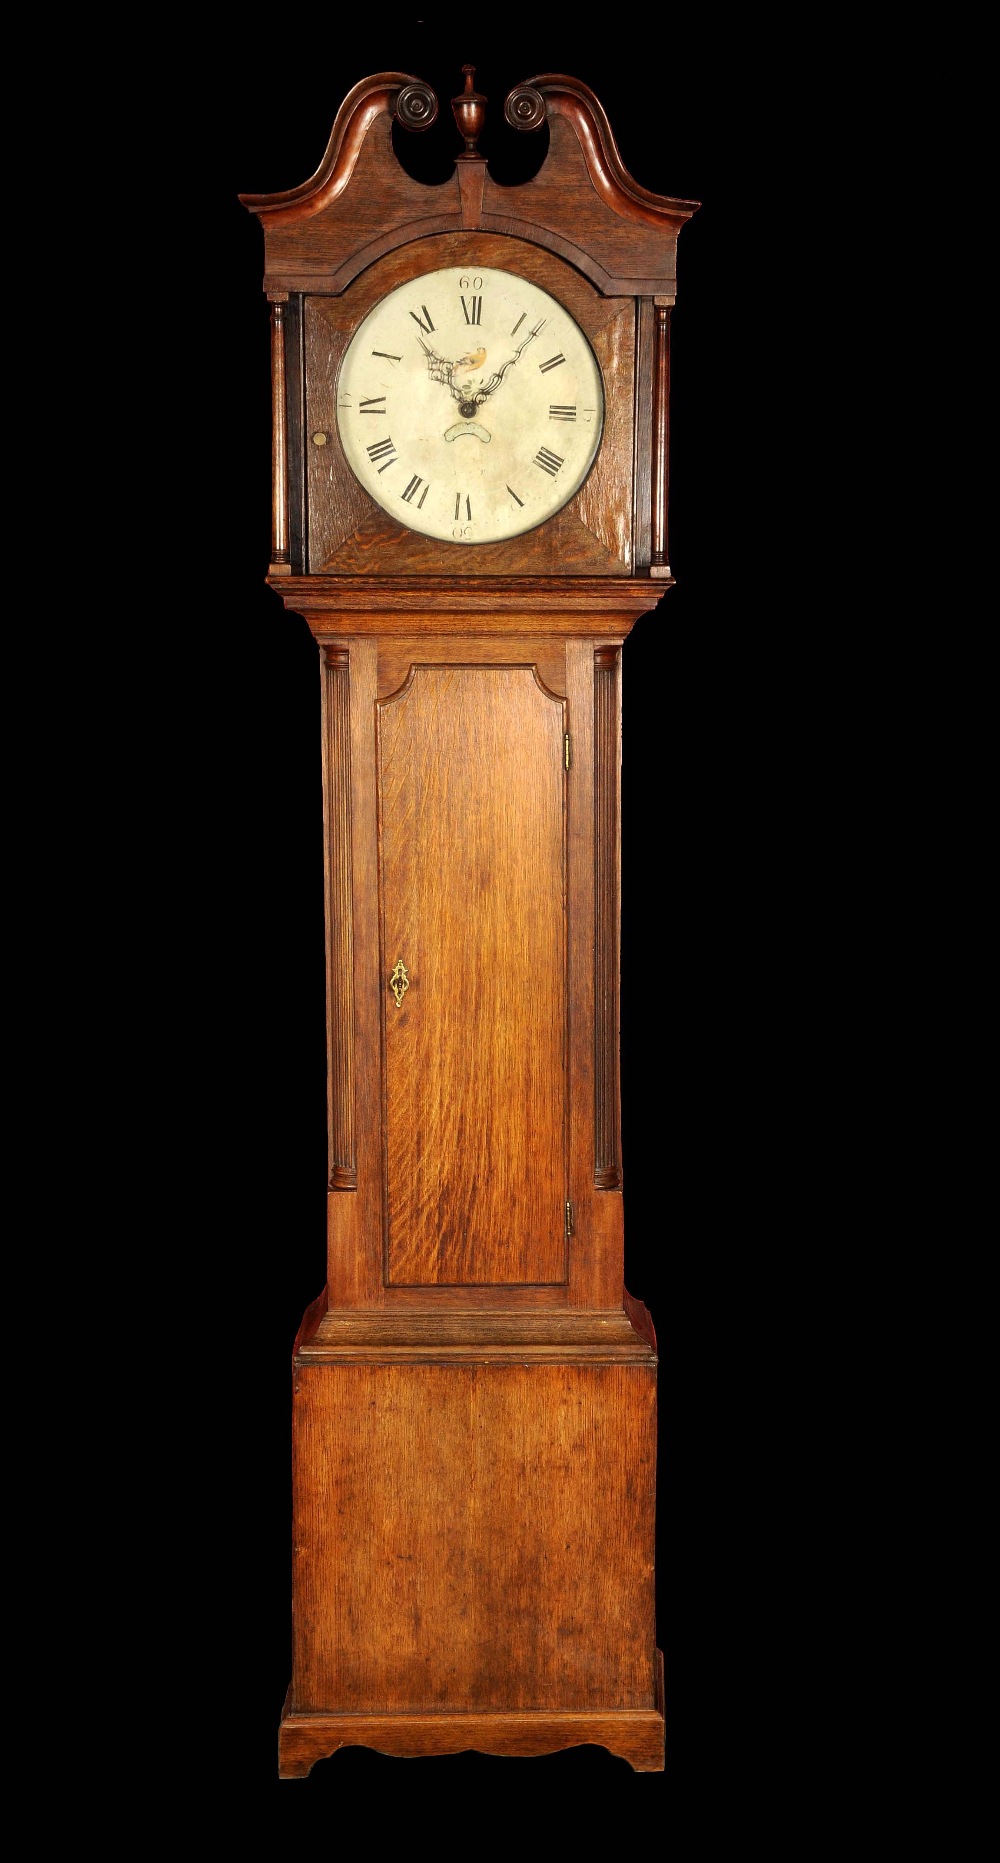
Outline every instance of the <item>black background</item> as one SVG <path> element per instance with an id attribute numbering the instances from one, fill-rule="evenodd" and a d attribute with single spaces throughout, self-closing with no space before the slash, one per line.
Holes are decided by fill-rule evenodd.
<path id="1" fill-rule="evenodd" d="M 156 1169 L 144 1166 L 157 1242 L 151 1302 L 160 1321 L 165 1489 L 156 1535 L 163 1688 L 180 1676 L 202 1706 L 170 1721 L 158 1758 L 217 1780 L 231 1805 L 291 1798 L 375 1786 L 388 1803 L 428 1802 L 457 1776 L 509 1804 L 571 1784 L 601 1802 L 622 1786 L 677 1818 L 696 1807 L 707 1832 L 743 1771 L 747 1739 L 778 1738 L 775 1617 L 800 1582 L 801 1532 L 787 1503 L 803 1454 L 781 1370 L 787 1320 L 811 1300 L 800 1265 L 803 1229 L 823 1223 L 823 1188 L 808 1190 L 816 890 L 801 879 L 817 817 L 803 753 L 821 703 L 822 657 L 810 641 L 825 597 L 800 574 L 796 538 L 806 465 L 789 436 L 815 387 L 800 330 L 809 292 L 799 260 L 805 210 L 787 184 L 809 145 L 760 39 L 751 28 L 667 26 L 651 41 L 637 22 L 493 30 L 401 14 L 371 34 L 287 23 L 294 47 L 212 45 L 178 80 L 163 182 L 169 194 L 137 317 L 164 368 L 159 504 L 140 549 L 159 698 L 155 726 L 140 717 L 135 742 L 158 798 L 155 893 L 161 973 Z M 658 1635 L 667 1660 L 668 1772 L 643 1778 L 595 1748 L 518 1764 L 469 1755 L 411 1766 L 357 1749 L 316 1767 L 308 1786 L 276 1781 L 276 1730 L 289 1672 L 289 1355 L 300 1316 L 324 1282 L 326 1157 L 319 674 L 309 629 L 265 587 L 270 525 L 269 341 L 260 226 L 235 197 L 297 185 L 318 166 L 340 99 L 359 78 L 389 66 L 429 80 L 443 104 L 436 127 L 403 153 L 428 180 L 446 173 L 457 143 L 448 106 L 468 59 L 490 104 L 482 145 L 499 180 L 521 179 L 538 153 L 501 122 L 510 85 L 548 69 L 584 78 L 604 103 L 628 171 L 645 187 L 704 203 L 679 240 L 678 303 L 673 313 L 670 559 L 678 585 L 636 626 L 624 652 L 622 1055 L 627 1285 L 652 1311 L 662 1353 Z"/>

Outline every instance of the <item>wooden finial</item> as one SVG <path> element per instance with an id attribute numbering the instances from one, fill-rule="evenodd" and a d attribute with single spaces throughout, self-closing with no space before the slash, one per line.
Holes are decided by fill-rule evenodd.
<path id="1" fill-rule="evenodd" d="M 465 80 L 464 92 L 452 100 L 452 106 L 457 126 L 465 142 L 465 151 L 456 159 L 460 160 L 483 160 L 478 154 L 476 145 L 485 120 L 486 97 L 474 90 L 473 83 L 476 68 L 466 63 L 462 68 Z"/>

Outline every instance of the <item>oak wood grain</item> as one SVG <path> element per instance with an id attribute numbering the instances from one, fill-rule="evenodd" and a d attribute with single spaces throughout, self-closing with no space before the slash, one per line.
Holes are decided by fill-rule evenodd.
<path id="1" fill-rule="evenodd" d="M 395 1307 L 383 1313 L 325 1311 L 301 1329 L 293 1359 L 296 1366 L 347 1362 L 402 1363 L 509 1362 L 529 1366 L 541 1363 L 656 1363 L 655 1337 L 648 1315 L 639 1303 L 630 1303 L 630 1311 L 593 1313 L 547 1308 L 539 1310 L 466 1310 L 450 1307 L 430 1312 Z"/>
<path id="2" fill-rule="evenodd" d="M 461 160 L 458 166 L 458 176 L 460 188 L 463 227 L 477 230 L 481 224 L 482 204 L 486 173 L 485 160 L 478 159 L 471 161 Z"/>
<path id="3" fill-rule="evenodd" d="M 383 1364 L 514 1364 L 525 1368 L 549 1364 L 587 1366 L 610 1364 L 650 1363 L 650 1354 L 639 1343 L 577 1346 L 572 1345 L 499 1343 L 493 1344 L 409 1344 L 397 1346 L 343 1343 L 332 1345 L 320 1341 L 299 1354 L 302 1365 Z"/>
<path id="4" fill-rule="evenodd" d="M 620 1194 L 595 1187 L 595 1001 L 594 994 L 595 838 L 594 770 L 595 656 L 587 641 L 543 641 L 553 691 L 565 687 L 572 767 L 565 773 L 568 835 L 569 1029 L 569 1196 L 574 1210 L 574 1232 L 569 1241 L 569 1281 L 539 1285 L 434 1285 L 434 1301 L 455 1310 L 473 1309 L 487 1297 L 490 1305 L 510 1311 L 571 1306 L 612 1310 L 621 1305 L 622 1213 Z M 381 1110 L 383 1085 L 376 1038 L 382 1014 L 404 1017 L 414 997 L 408 992 L 398 1013 L 387 990 L 387 974 L 399 952 L 380 958 L 372 929 L 379 866 L 373 852 L 375 784 L 374 698 L 398 694 L 419 661 L 420 635 L 400 652 L 399 644 L 348 635 L 333 650 L 352 654 L 352 778 L 356 872 L 354 885 L 358 1108 L 366 1136 L 359 1139 L 359 1210 L 349 1217 L 330 1202 L 331 1311 L 355 1306 L 417 1310 L 427 1302 L 420 1285 L 384 1285 L 382 1260 L 385 1188 L 380 1176 L 386 1131 Z M 433 638 L 427 669 L 459 666 L 467 643 L 461 636 Z M 474 664 L 506 679 L 498 640 L 474 639 Z M 505 644 L 534 666 L 540 645 L 514 635 Z M 461 772 L 461 732 L 457 751 L 452 747 L 445 762 Z M 488 825 L 493 800 L 483 799 L 483 825 Z M 522 679 L 532 682 L 530 666 L 522 666 Z M 601 650 L 613 656 L 619 642 Z M 534 1246 L 523 1235 L 519 1247 Z M 617 1072 L 617 1047 L 611 1065 Z"/>
<path id="5" fill-rule="evenodd" d="M 542 108 L 558 143 L 561 139 L 560 121 L 574 131 L 593 186 L 603 201 L 624 220 L 640 226 L 652 226 L 662 233 L 669 226 L 676 232 L 699 206 L 698 202 L 656 194 L 637 183 L 624 166 L 610 123 L 597 96 L 581 79 L 561 73 L 543 73 L 514 88 L 517 92 L 532 91 Z M 519 128 L 519 112 L 511 110 L 509 97 L 504 108 L 507 119 Z M 527 128 L 538 127 L 533 115 L 527 119 Z M 549 160 L 553 156 L 550 139 Z"/>
<path id="6" fill-rule="evenodd" d="M 656 1710 L 651 1493 L 654 1450 L 654 1368 L 643 1364 L 343 1364 L 303 1366 L 295 1372 L 294 1562 L 296 1583 L 292 1708 L 296 1713 L 521 1710 Z"/>
<path id="7" fill-rule="evenodd" d="M 676 288 L 676 245 L 678 232 L 699 204 L 657 195 L 639 186 L 626 171 L 598 98 L 576 79 L 549 75 L 534 80 L 550 130 L 547 156 L 534 180 L 516 187 L 499 186 L 477 160 L 473 182 L 463 191 L 459 178 L 462 158 L 445 184 L 427 187 L 406 175 L 393 155 L 390 118 L 405 74 L 385 73 L 357 85 L 340 110 L 323 162 L 312 179 L 282 194 L 240 196 L 247 207 L 260 215 L 265 237 L 265 287 L 270 290 L 341 292 L 379 257 L 445 228 L 465 216 L 478 218 L 481 228 L 511 234 L 569 259 L 607 295 L 673 295 Z"/>
<path id="8" fill-rule="evenodd" d="M 379 1024 L 382 982 L 380 973 L 378 919 L 378 852 L 374 716 L 377 662 L 376 641 L 366 638 L 341 641 L 338 645 L 350 651 L 350 721 L 352 924 L 354 1024 L 356 1193 L 349 1196 L 335 1190 L 328 1195 L 328 1281 L 330 1305 L 367 1308 L 384 1304 L 379 1244 L 382 1222 L 382 1139 Z"/>
<path id="9" fill-rule="evenodd" d="M 465 1312 L 428 1307 L 426 1295 L 422 1310 L 366 1312 L 310 1308 L 296 1342 L 295 1355 L 304 1361 L 317 1352 L 333 1352 L 344 1346 L 431 1348 L 482 1348 L 508 1344 L 515 1349 L 548 1347 L 622 1350 L 648 1357 L 656 1351 L 647 1309 L 626 1293 L 625 1304 L 607 1311 L 570 1310 L 513 1312 L 486 1304 L 482 1295 L 477 1309 Z"/>
<path id="10" fill-rule="evenodd" d="M 535 245 L 512 236 L 473 229 L 459 229 L 422 238 L 370 266 L 340 298 L 315 293 L 310 300 L 315 315 L 323 317 L 331 330 L 352 333 L 359 323 L 392 289 L 437 269 L 452 268 L 469 271 L 497 269 L 512 270 L 556 296 L 586 332 L 591 343 L 605 326 L 616 321 L 623 308 L 623 300 L 601 294 L 577 269 Z M 631 294 L 625 301 L 626 307 L 634 303 Z"/>
<path id="11" fill-rule="evenodd" d="M 353 164 L 339 189 L 278 208 L 251 208 L 260 213 L 265 237 L 265 279 L 267 290 L 284 288 L 272 282 L 275 277 L 293 273 L 302 281 L 291 289 L 342 289 L 353 264 L 373 245 L 402 235 L 408 241 L 449 222 L 460 225 L 461 203 L 457 173 L 440 185 L 428 186 L 411 178 L 398 162 L 393 151 L 391 118 L 384 110 L 370 113 L 365 135 L 356 141 Z M 378 200 L 377 221 L 372 214 L 372 201 Z"/>
<path id="12" fill-rule="evenodd" d="M 368 136 L 383 116 L 390 117 L 395 112 L 401 91 L 416 89 L 424 94 L 423 124 L 427 127 L 435 120 L 437 100 L 432 91 L 411 74 L 387 71 L 364 78 L 348 92 L 338 110 L 324 153 L 314 175 L 292 188 L 272 193 L 241 193 L 240 202 L 249 210 L 268 217 L 265 226 L 289 223 L 321 213 L 349 188 L 355 165 Z M 417 126 L 411 119 L 409 127 Z"/>
<path id="13" fill-rule="evenodd" d="M 482 1309 L 485 1298 L 491 1307 L 505 1308 L 511 1311 L 560 1309 L 569 1305 L 572 1296 L 567 1282 L 540 1285 L 505 1285 L 474 1283 L 467 1285 L 434 1284 L 433 1293 L 435 1306 L 472 1312 Z M 388 1309 L 402 1311 L 406 1309 L 421 1310 L 426 1306 L 427 1294 L 424 1285 L 386 1287 L 382 1303 Z"/>
<path id="14" fill-rule="evenodd" d="M 585 639 L 567 642 L 568 709 L 572 722 L 573 762 L 570 774 L 570 921 L 572 997 L 571 1006 L 571 1191 L 575 1215 L 575 1232 L 570 1245 L 569 1286 L 574 1307 L 608 1308 L 618 1304 L 621 1296 L 623 1265 L 623 1212 L 620 1192 L 598 1191 L 594 1183 L 595 1019 L 594 916 L 595 912 L 594 691 L 594 649 Z"/>
<path id="15" fill-rule="evenodd" d="M 354 995 L 350 732 L 350 651 L 345 648 L 329 647 L 324 654 L 323 699 L 325 887 L 327 930 L 327 1007 L 329 1190 L 355 1190 L 357 1181 L 355 1152 Z"/>
<path id="16" fill-rule="evenodd" d="M 567 1279 L 546 1284 L 433 1283 L 434 1302 L 457 1312 L 472 1311 L 484 1301 L 509 1313 L 570 1307 L 612 1310 L 621 1305 L 622 1233 L 621 1194 L 595 1185 L 595 791 L 594 786 L 595 652 L 585 639 L 416 635 L 404 643 L 349 633 L 324 645 L 336 655 L 351 653 L 353 899 L 355 924 L 356 1088 L 359 1121 L 366 1133 L 358 1142 L 359 1208 L 348 1216 L 330 1199 L 330 1311 L 386 1309 L 419 1311 L 427 1301 L 420 1284 L 386 1284 L 383 1259 L 386 1199 L 384 1152 L 387 1142 L 378 1036 L 382 1016 L 388 1012 L 387 974 L 392 962 L 379 953 L 377 926 L 378 857 L 374 825 L 376 806 L 376 697 L 384 701 L 416 678 L 412 670 L 423 662 L 428 672 L 464 665 L 470 674 L 477 667 L 504 678 L 513 661 L 545 707 L 544 687 L 565 701 L 564 718 L 570 728 L 571 764 L 566 779 L 569 1031 L 567 1089 L 570 1116 L 568 1190 L 574 1213 Z M 621 640 L 605 638 L 604 656 L 614 656 Z M 617 1083 L 617 1044 L 610 1063 Z M 485 824 L 493 801 L 482 809 Z M 522 1235 L 519 1247 L 534 1246 Z"/>
<path id="17" fill-rule="evenodd" d="M 352 535 L 369 521 L 377 507 L 347 465 L 339 438 L 335 397 L 338 372 L 350 335 L 343 323 L 326 315 L 326 301 L 309 296 L 303 299 L 304 313 L 305 402 L 304 464 L 309 516 L 309 563 L 320 565 L 343 538 Z"/>
<path id="18" fill-rule="evenodd" d="M 575 500 L 575 514 L 596 536 L 616 565 L 631 568 L 633 559 L 633 432 L 634 420 L 636 313 L 634 301 L 625 304 L 592 336 L 592 345 L 603 375 L 605 392 L 605 415 L 601 446 L 593 465 Z M 628 459 L 631 470 L 621 469 Z"/>
<path id="19" fill-rule="evenodd" d="M 541 689 L 529 667 L 416 665 L 402 690 L 379 703 L 382 962 L 386 981 L 400 959 L 410 975 L 400 1006 L 384 989 L 387 1281 L 393 1285 L 549 1283 L 565 1281 L 566 1121 L 565 832 L 564 703 Z"/>
<path id="20" fill-rule="evenodd" d="M 533 180 L 515 190 L 501 187 L 488 175 L 483 199 L 482 226 L 504 231 L 528 233 L 549 248 L 569 258 L 608 294 L 672 292 L 676 285 L 676 242 L 679 226 L 659 216 L 659 225 L 650 225 L 637 216 L 624 216 L 598 194 L 574 124 L 550 118 L 549 156 Z"/>
<path id="21" fill-rule="evenodd" d="M 528 1713 L 385 1715 L 299 1715 L 288 1711 L 282 1721 L 279 1738 L 279 1776 L 284 1779 L 306 1778 L 315 1763 L 346 1746 L 359 1745 L 396 1757 L 417 1757 L 473 1751 L 512 1758 L 537 1757 L 580 1745 L 596 1745 L 627 1761 L 636 1772 L 664 1770 L 664 1717 L 659 1710 L 600 1713 Z"/>
<path id="22" fill-rule="evenodd" d="M 370 267 L 341 298 L 310 294 L 305 300 L 306 445 L 309 498 L 309 560 L 312 573 L 342 576 L 443 574 L 462 578 L 544 571 L 557 576 L 620 576 L 632 564 L 635 303 L 605 299 L 574 268 L 534 246 L 492 234 L 464 231 L 422 239 Z M 503 269 L 531 279 L 566 307 L 589 339 L 604 373 L 605 420 L 601 446 L 587 481 L 562 511 L 534 530 L 508 540 L 468 548 L 419 535 L 383 510 L 355 478 L 342 449 L 337 425 L 336 390 L 339 367 L 354 331 L 377 303 L 398 286 L 433 269 L 452 266 L 475 270 Z"/>
<path id="23" fill-rule="evenodd" d="M 568 880 L 569 974 L 571 982 L 569 1063 L 570 1083 L 570 1193 L 575 1221 L 569 1247 L 569 1286 L 572 1305 L 584 1307 L 618 1306 L 619 1290 L 605 1288 L 599 1272 L 595 1278 L 592 1178 L 587 1162 L 593 1139 L 593 1038 L 594 992 L 592 942 L 593 905 L 593 654 L 576 639 L 567 641 L 567 707 L 571 730 L 571 762 L 568 787 Z"/>
<path id="24" fill-rule="evenodd" d="M 614 1189 L 621 1184 L 619 1128 L 619 995 L 620 853 L 619 842 L 620 752 L 619 657 L 616 649 L 606 647 L 595 652 L 594 789 L 595 799 L 595 908 L 594 953 L 595 978 L 594 1181 L 599 1189 Z"/>
<path id="25" fill-rule="evenodd" d="M 483 543 L 467 548 L 413 533 L 371 501 L 371 512 L 320 561 L 312 560 L 315 571 L 320 574 L 361 576 L 368 575 L 437 573 L 448 562 L 455 577 L 486 574 L 520 573 L 535 566 L 562 576 L 620 574 L 625 558 L 616 556 L 580 514 L 580 493 L 538 529 L 504 541 Z M 614 522 L 614 511 L 606 519 L 608 527 Z M 604 459 L 610 473 L 610 452 Z"/>
<path id="26" fill-rule="evenodd" d="M 399 690 L 408 677 L 411 667 L 418 661 L 424 664 L 510 663 L 533 667 L 540 682 L 555 695 L 562 698 L 566 697 L 566 643 L 559 639 L 534 639 L 516 635 L 482 638 L 466 634 L 426 638 L 418 636 L 408 640 L 391 638 L 380 640 L 378 650 L 378 697 L 382 699 Z"/>
<path id="27" fill-rule="evenodd" d="M 671 579 L 661 583 L 630 578 L 575 578 L 568 583 L 554 577 L 479 577 L 472 579 L 405 577 L 339 578 L 293 576 L 287 580 L 267 579 L 288 608 L 303 615 L 318 638 L 331 638 L 343 633 L 374 636 L 455 632 L 457 617 L 463 617 L 476 636 L 530 632 L 567 636 L 627 634 L 638 616 L 656 607 Z"/>

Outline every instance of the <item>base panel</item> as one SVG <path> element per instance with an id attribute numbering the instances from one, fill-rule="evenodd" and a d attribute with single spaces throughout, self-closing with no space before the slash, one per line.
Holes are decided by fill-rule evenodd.
<path id="1" fill-rule="evenodd" d="M 305 1364 L 294 1373 L 294 1693 L 288 1705 L 301 1715 L 568 1714 L 650 1712 L 656 1707 L 653 1548 L 655 1365 L 644 1363 L 371 1363 Z"/>
<path id="2" fill-rule="evenodd" d="M 536 1757 L 586 1743 L 601 1746 L 629 1763 L 635 1771 L 662 1771 L 664 1766 L 664 1719 L 656 1710 L 598 1712 L 545 1712 L 449 1713 L 381 1715 L 345 1714 L 288 1714 L 281 1722 L 279 1738 L 279 1778 L 306 1778 L 314 1764 L 345 1746 L 359 1745 L 401 1758 L 455 1754 L 471 1750 L 498 1756 Z"/>

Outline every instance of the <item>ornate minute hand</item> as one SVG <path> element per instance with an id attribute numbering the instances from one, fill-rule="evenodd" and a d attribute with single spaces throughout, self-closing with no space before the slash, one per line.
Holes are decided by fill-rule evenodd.
<path id="1" fill-rule="evenodd" d="M 481 405 L 497 388 L 503 380 L 506 373 L 519 359 L 524 350 L 537 335 L 547 320 L 542 318 L 530 331 L 528 335 L 518 347 L 514 354 L 490 379 L 475 395 L 475 405 Z"/>

